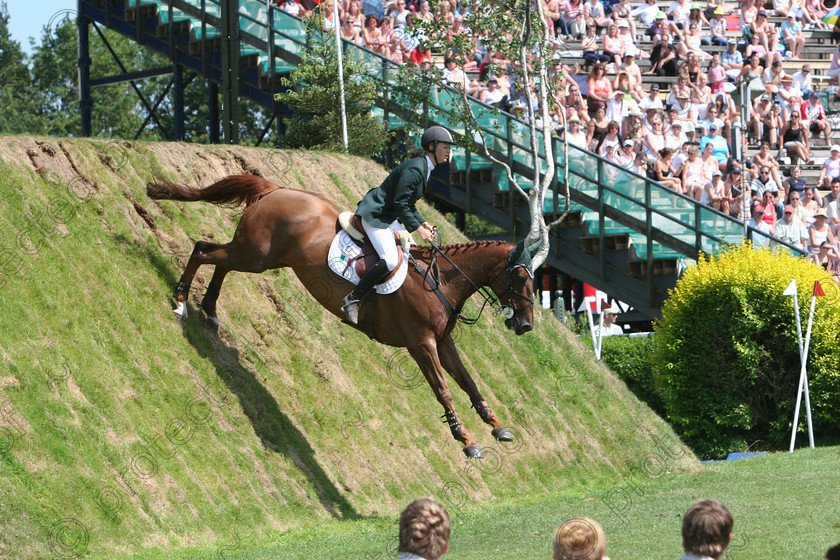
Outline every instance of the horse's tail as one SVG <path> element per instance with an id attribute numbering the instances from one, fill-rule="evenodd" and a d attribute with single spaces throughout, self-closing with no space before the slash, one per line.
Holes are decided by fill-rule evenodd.
<path id="1" fill-rule="evenodd" d="M 219 204 L 249 205 L 261 197 L 282 187 L 260 177 L 253 175 L 244 174 L 229 176 L 203 189 L 197 189 L 167 181 L 147 184 L 147 195 L 153 199 L 163 199 L 185 201 L 202 201 Z"/>

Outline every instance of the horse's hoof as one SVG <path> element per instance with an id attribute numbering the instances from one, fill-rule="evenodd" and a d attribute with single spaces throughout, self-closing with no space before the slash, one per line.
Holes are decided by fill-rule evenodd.
<path id="1" fill-rule="evenodd" d="M 176 306 L 173 312 L 183 321 L 187 320 L 188 314 L 186 302 L 176 302 Z"/>
<path id="2" fill-rule="evenodd" d="M 464 448 L 463 451 L 468 458 L 480 459 L 485 457 L 484 456 L 480 449 L 477 445 L 472 445 Z"/>
<path id="3" fill-rule="evenodd" d="M 219 329 L 220 325 L 220 320 L 216 317 L 207 316 L 207 321 L 211 327 L 215 329 Z"/>
<path id="4" fill-rule="evenodd" d="M 512 435 L 506 427 L 500 427 L 491 431 L 491 434 L 499 441 L 506 442 L 510 442 L 514 439 Z"/>

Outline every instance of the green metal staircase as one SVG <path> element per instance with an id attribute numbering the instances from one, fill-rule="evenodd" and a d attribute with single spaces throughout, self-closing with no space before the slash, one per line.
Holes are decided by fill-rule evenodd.
<path id="1" fill-rule="evenodd" d="M 713 253 L 727 245 L 740 243 L 745 237 L 791 252 L 797 250 L 744 227 L 742 223 L 576 147 L 569 147 L 569 169 L 565 169 L 565 149 L 560 140 L 553 138 L 556 171 L 543 210 L 550 218 L 562 212 L 568 203 L 570 212 L 565 221 L 551 232 L 551 250 L 546 263 L 627 302 L 648 318 L 660 316 L 661 306 L 686 263 L 696 260 L 701 253 Z M 366 78 L 381 83 L 384 94 L 373 109 L 389 127 L 404 127 L 408 122 L 423 126 L 436 122 L 461 136 L 477 138 L 480 130 L 490 154 L 511 166 L 517 183 L 525 189 L 533 187 L 536 167 L 544 174 L 547 165 L 543 153 L 536 160 L 530 150 L 531 132 L 527 124 L 476 100 L 468 101 L 478 124 L 471 128 L 452 114 L 463 101 L 461 94 L 449 88 L 433 88 L 431 99 L 421 105 L 392 93 L 400 66 L 377 54 L 345 41 L 344 54 L 363 63 Z M 83 16 L 113 29 L 168 56 L 173 61 L 219 83 L 222 70 L 220 27 L 221 6 L 218 0 L 78 0 Z M 312 40 L 301 20 L 256 0 L 239 0 L 240 94 L 274 110 L 272 98 L 279 76 L 293 69 Z M 478 154 L 454 151 L 448 181 L 436 182 L 430 196 L 450 207 L 478 215 L 509 232 L 512 237 L 525 235 L 530 219 L 525 201 L 514 191 L 500 165 Z M 568 200 L 563 196 L 566 171 L 568 175 Z"/>

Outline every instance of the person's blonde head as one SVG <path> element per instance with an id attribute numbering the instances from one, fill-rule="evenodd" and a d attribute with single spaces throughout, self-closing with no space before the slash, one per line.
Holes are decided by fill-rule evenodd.
<path id="1" fill-rule="evenodd" d="M 553 560 L 600 560 L 605 555 L 607 543 L 603 530 L 599 523 L 588 517 L 576 517 L 564 523 L 556 530 L 553 543 Z"/>
<path id="2" fill-rule="evenodd" d="M 451 528 L 449 515 L 441 503 L 430 497 L 424 497 L 413 500 L 401 513 L 399 527 L 399 552 L 409 552 L 430 560 L 437 560 L 447 551 L 450 537 Z"/>
<path id="3" fill-rule="evenodd" d="M 706 499 L 693 503 L 685 513 L 682 526 L 683 548 L 685 552 L 717 559 L 722 556 L 730 541 L 734 520 L 728 509 L 717 500 Z"/>

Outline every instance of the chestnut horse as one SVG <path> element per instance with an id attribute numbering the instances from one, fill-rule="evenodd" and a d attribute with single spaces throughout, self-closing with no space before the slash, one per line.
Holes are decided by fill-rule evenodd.
<path id="1" fill-rule="evenodd" d="M 453 437 L 462 443 L 467 457 L 480 458 L 484 454 L 459 420 L 442 370 L 446 370 L 469 396 L 472 404 L 483 421 L 492 427 L 492 434 L 498 441 L 512 441 L 512 436 L 485 402 L 459 356 L 451 334 L 463 305 L 479 288 L 488 287 L 496 294 L 495 298 L 482 291 L 494 306 L 504 305 L 505 325 L 519 335 L 531 331 L 533 322 L 533 275 L 530 269 L 532 251 L 518 245 L 496 241 L 481 241 L 471 243 L 443 246 L 438 249 L 413 247 L 411 256 L 427 270 L 436 250 L 442 297 L 432 290 L 423 275 L 412 266 L 402 287 L 390 295 L 376 295 L 374 307 L 362 307 L 358 329 L 386 344 L 406 348 L 420 368 L 442 406 Z M 184 310 L 191 283 L 199 266 L 205 264 L 217 266 L 200 306 L 217 325 L 216 302 L 225 276 L 231 271 L 258 273 L 275 268 L 290 267 L 313 297 L 331 313 L 342 319 L 341 300 L 354 286 L 327 268 L 327 252 L 337 229 L 339 210 L 335 204 L 316 194 L 282 187 L 254 175 L 236 175 L 221 180 L 201 190 L 168 182 L 148 184 L 147 193 L 150 198 L 186 201 L 203 201 L 219 204 L 247 204 L 232 240 L 225 244 L 198 240 L 174 293 L 175 302 Z M 448 310 L 442 299 L 452 304 Z M 365 318 L 372 308 L 373 317 Z"/>

